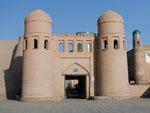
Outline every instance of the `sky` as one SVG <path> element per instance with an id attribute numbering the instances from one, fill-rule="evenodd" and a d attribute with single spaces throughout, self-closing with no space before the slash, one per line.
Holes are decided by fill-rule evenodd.
<path id="1" fill-rule="evenodd" d="M 127 41 L 127 48 L 130 49 L 132 48 L 132 34 L 133 30 L 137 29 L 141 31 L 141 39 L 143 44 L 146 45 L 150 45 L 150 0 L 0 0 L 0 40 L 17 40 L 19 36 L 23 35 L 24 33 L 24 22 L 25 16 L 26 16 L 33 11 L 39 9 L 41 9 L 45 11 L 52 17 L 53 23 L 53 32 L 56 33 L 74 33 L 82 31 L 94 32 L 97 33 L 97 20 L 99 16 L 106 12 L 110 10 L 115 11 L 119 13 L 124 17 L 125 21 L 125 29 Z"/>

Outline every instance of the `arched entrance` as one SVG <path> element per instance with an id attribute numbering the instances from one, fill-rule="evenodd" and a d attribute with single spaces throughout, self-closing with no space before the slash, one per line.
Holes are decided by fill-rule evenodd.
<path id="1" fill-rule="evenodd" d="M 88 77 L 89 79 L 88 75 L 89 75 L 87 71 L 80 65 L 76 63 L 74 64 L 73 64 L 66 69 L 63 73 L 64 77 L 64 93 L 66 94 L 64 94 L 66 98 L 87 98 L 89 93 L 88 94 L 89 90 L 89 83 L 88 79 L 89 81 Z"/>
<path id="2" fill-rule="evenodd" d="M 68 98 L 86 98 L 86 76 L 81 76 L 83 75 L 79 76 L 69 75 L 70 76 L 65 76 L 65 97 Z"/>

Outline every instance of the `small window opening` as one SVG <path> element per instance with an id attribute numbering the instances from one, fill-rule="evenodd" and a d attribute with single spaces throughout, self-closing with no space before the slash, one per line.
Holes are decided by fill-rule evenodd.
<path id="1" fill-rule="evenodd" d="M 38 47 L 38 43 L 37 39 L 34 39 L 34 49 L 37 49 Z"/>
<path id="2" fill-rule="evenodd" d="M 78 52 L 83 52 L 83 48 L 82 43 L 78 43 L 77 48 Z"/>
<path id="3" fill-rule="evenodd" d="M 104 40 L 104 48 L 105 50 L 108 46 L 107 40 Z"/>
<path id="4" fill-rule="evenodd" d="M 73 43 L 69 43 L 68 46 L 68 52 L 73 52 L 74 50 Z"/>
<path id="5" fill-rule="evenodd" d="M 123 48 L 126 49 L 126 44 L 124 39 L 123 42 Z"/>
<path id="6" fill-rule="evenodd" d="M 27 49 L 27 39 L 25 39 L 25 49 Z"/>
<path id="7" fill-rule="evenodd" d="M 87 52 L 91 52 L 92 51 L 92 47 L 90 42 L 89 42 L 86 44 Z"/>
<path id="8" fill-rule="evenodd" d="M 44 43 L 44 49 L 48 49 L 48 40 L 45 40 Z"/>
<path id="9" fill-rule="evenodd" d="M 64 43 L 60 42 L 62 43 L 59 43 L 59 52 L 64 52 Z"/>
<path id="10" fill-rule="evenodd" d="M 118 49 L 118 40 L 114 40 L 114 49 Z"/>
<path id="11" fill-rule="evenodd" d="M 137 42 L 137 46 L 140 46 L 140 42 L 138 40 Z"/>

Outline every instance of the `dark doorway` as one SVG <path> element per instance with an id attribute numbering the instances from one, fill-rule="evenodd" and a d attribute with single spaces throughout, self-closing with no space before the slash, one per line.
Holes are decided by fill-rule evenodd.
<path id="1" fill-rule="evenodd" d="M 72 76 L 68 75 L 70 76 L 65 76 L 65 94 L 66 98 L 74 98 L 85 99 L 86 97 L 86 76 Z"/>

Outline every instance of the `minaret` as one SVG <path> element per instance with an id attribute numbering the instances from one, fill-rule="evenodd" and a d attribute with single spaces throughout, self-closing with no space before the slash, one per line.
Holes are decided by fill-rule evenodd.
<path id="1" fill-rule="evenodd" d="M 22 101 L 30 101 L 47 100 L 52 98 L 53 96 L 53 79 L 51 66 L 52 64 L 52 57 L 50 45 L 51 41 L 52 26 L 52 22 L 51 18 L 48 14 L 41 10 L 36 10 L 27 16 L 25 20 L 25 25 L 24 42 L 23 61 L 23 71 L 22 90 Z"/>
<path id="2" fill-rule="evenodd" d="M 143 60 L 141 56 L 143 56 L 143 53 L 141 49 L 142 49 L 142 45 L 140 40 L 141 36 L 141 34 L 139 30 L 134 30 L 132 36 L 133 34 L 133 42 L 134 56 L 134 73 L 135 81 L 137 84 L 141 84 L 145 83 L 146 80 L 143 68 Z"/>
<path id="3" fill-rule="evenodd" d="M 140 38 L 141 34 L 139 30 L 135 30 L 135 32 L 134 30 L 132 34 L 133 36 L 133 48 L 136 49 L 140 47 L 141 47 L 141 43 Z"/>
<path id="4" fill-rule="evenodd" d="M 128 78 L 127 59 L 126 45 L 126 41 L 124 27 L 124 20 L 122 16 L 117 13 L 112 11 L 109 11 L 104 14 L 98 19 L 98 23 L 99 45 L 99 67 L 98 82 L 99 96 L 127 96 L 129 95 L 128 86 L 129 88 Z"/>

